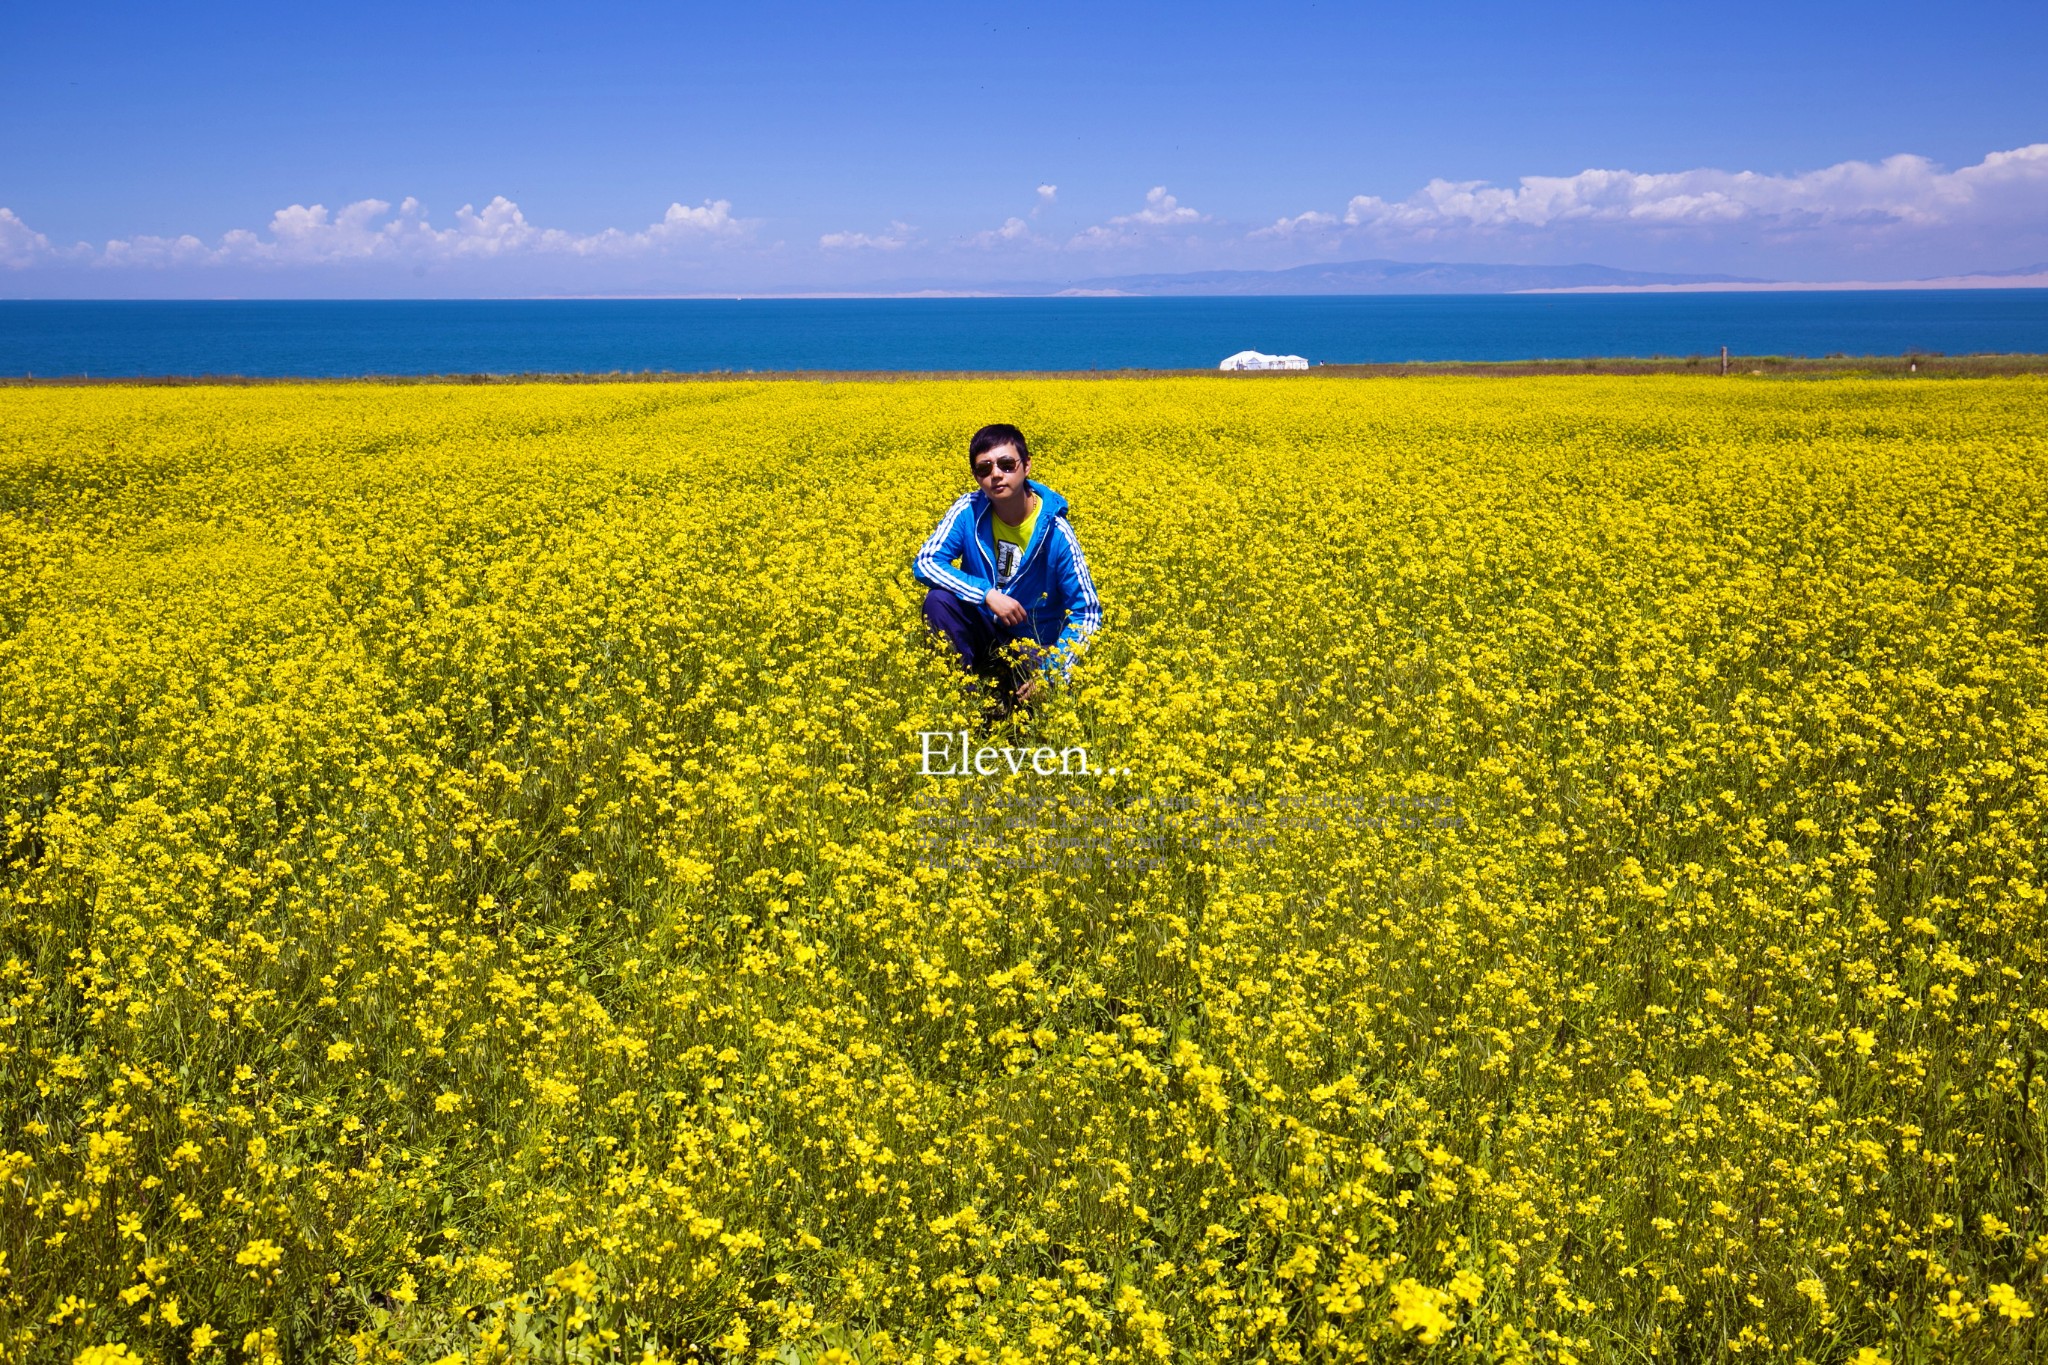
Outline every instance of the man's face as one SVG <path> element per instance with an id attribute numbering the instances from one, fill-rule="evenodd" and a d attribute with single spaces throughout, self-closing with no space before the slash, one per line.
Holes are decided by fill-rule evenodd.
<path id="1" fill-rule="evenodd" d="M 1028 461 L 1020 458 L 1013 446 L 1003 445 L 992 449 L 976 457 L 973 463 L 973 472 L 980 487 L 991 499 L 1005 500 L 1026 486 L 1029 469 Z"/>

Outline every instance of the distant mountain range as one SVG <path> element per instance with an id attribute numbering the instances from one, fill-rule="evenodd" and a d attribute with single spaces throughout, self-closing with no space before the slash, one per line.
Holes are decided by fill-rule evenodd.
<path id="1" fill-rule="evenodd" d="M 1307 265 L 1281 270 L 1233 270 L 1106 277 L 1078 281 L 1064 288 L 1041 286 L 1034 290 L 1058 294 L 1199 295 L 1489 294 L 1536 290 L 1765 283 L 1736 276 L 1632 271 L 1590 264 L 1554 266 L 1367 260 Z"/>
<path id="2" fill-rule="evenodd" d="M 901 278 L 852 287 L 822 288 L 788 287 L 748 292 L 754 297 L 1042 297 L 1109 296 L 1158 297 L 1502 294 L 1524 292 L 1618 293 L 1956 289 L 2048 287 L 2048 262 L 2006 270 L 1970 272 L 1915 280 L 1774 281 L 1721 274 L 1693 274 L 1626 270 L 1593 264 L 1541 265 L 1366 260 L 1313 264 L 1275 270 L 1218 270 L 1175 274 L 1159 273 L 1058 280 L 979 282 L 930 278 Z M 704 295 L 622 290 L 599 297 L 668 297 Z"/>

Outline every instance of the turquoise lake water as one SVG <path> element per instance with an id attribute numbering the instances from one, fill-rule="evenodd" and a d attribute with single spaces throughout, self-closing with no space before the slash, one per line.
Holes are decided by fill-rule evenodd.
<path id="1" fill-rule="evenodd" d="M 1210 368 L 1238 349 L 1299 354 L 1316 363 L 1716 354 L 1724 344 L 1735 354 L 1804 356 L 2048 351 L 2048 289 L 1641 295 L 1519 295 L 1224 298 L 1036 298 L 861 300 L 0 302 L 0 375 L 133 377 L 167 375 L 332 376 L 530 372 L 873 370 L 1110 370 L 1128 368 Z"/>

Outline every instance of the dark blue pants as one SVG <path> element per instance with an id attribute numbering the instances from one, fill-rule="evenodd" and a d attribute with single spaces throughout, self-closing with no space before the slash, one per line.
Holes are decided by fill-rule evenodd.
<path id="1" fill-rule="evenodd" d="M 1015 662 L 1005 657 L 1005 646 L 1021 639 L 1034 655 L 1039 648 L 1025 626 L 1009 627 L 995 620 L 984 608 L 963 602 L 949 590 L 932 588 L 923 600 L 923 616 L 930 627 L 947 641 L 967 671 L 997 684 L 1004 698 L 1014 697 L 1015 689 L 1029 677 L 1033 665 L 1028 658 Z"/>

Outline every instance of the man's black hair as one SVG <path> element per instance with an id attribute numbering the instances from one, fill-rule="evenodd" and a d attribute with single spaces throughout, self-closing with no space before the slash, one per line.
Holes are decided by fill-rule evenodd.
<path id="1" fill-rule="evenodd" d="M 977 431 L 971 439 L 969 452 L 970 464 L 989 451 L 1005 446 L 1014 447 L 1021 462 L 1026 463 L 1030 462 L 1030 454 L 1024 435 L 1016 426 L 1004 422 L 985 426 Z"/>

